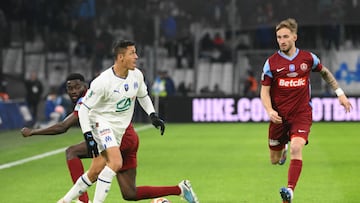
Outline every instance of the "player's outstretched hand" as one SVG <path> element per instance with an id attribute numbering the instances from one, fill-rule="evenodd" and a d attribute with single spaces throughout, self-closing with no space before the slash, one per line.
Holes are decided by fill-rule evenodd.
<path id="1" fill-rule="evenodd" d="M 32 132 L 31 134 L 32 129 L 25 127 L 21 129 L 21 134 L 22 132 L 23 137 L 27 137 L 32 136 Z"/>
<path id="2" fill-rule="evenodd" d="M 157 128 L 161 127 L 160 128 L 161 135 L 163 135 L 165 130 L 165 125 L 163 120 L 159 118 L 159 116 L 154 112 L 150 114 L 150 117 L 153 125 Z"/>
<path id="3" fill-rule="evenodd" d="M 91 132 L 86 132 L 85 131 L 84 136 L 87 146 L 89 154 L 93 156 L 93 157 L 97 157 L 99 154 L 96 141 L 95 141 L 93 136 Z"/>
<path id="4" fill-rule="evenodd" d="M 345 109 L 345 110 L 347 113 L 351 111 L 352 107 L 352 105 L 349 101 L 347 97 L 346 98 L 345 94 L 341 95 L 338 97 L 340 103 Z"/>

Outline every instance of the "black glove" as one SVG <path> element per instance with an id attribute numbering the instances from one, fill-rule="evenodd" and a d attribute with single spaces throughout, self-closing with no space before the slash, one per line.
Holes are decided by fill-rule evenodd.
<path id="1" fill-rule="evenodd" d="M 157 128 L 161 127 L 160 128 L 161 135 L 165 134 L 164 133 L 165 127 L 164 122 L 161 118 L 160 120 L 159 116 L 154 112 L 150 114 L 150 117 L 153 125 Z"/>
<path id="2" fill-rule="evenodd" d="M 93 157 L 97 157 L 99 154 L 96 141 L 95 141 L 93 136 L 91 132 L 89 131 L 90 132 L 85 132 L 84 135 L 85 140 L 87 145 L 88 151 L 89 154 Z"/>

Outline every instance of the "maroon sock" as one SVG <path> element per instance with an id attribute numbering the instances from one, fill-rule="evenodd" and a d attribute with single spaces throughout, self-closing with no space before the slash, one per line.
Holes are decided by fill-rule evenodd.
<path id="1" fill-rule="evenodd" d="M 81 160 L 78 158 L 73 158 L 75 159 L 67 160 L 67 165 L 70 172 L 70 173 L 73 183 L 75 183 L 80 176 L 84 174 L 84 169 Z M 88 203 L 89 200 L 88 195 L 86 192 L 79 196 L 79 200 L 83 202 Z"/>
<path id="2" fill-rule="evenodd" d="M 294 160 L 291 160 L 288 172 L 288 188 L 290 188 L 294 191 L 295 188 L 301 173 L 302 167 L 302 160 L 292 159 Z"/>
<path id="3" fill-rule="evenodd" d="M 141 187 L 137 187 L 136 200 L 149 199 L 153 198 L 166 196 L 171 195 L 180 195 L 181 191 L 179 187 L 177 186 L 155 186 L 157 187 L 151 186 L 139 186 Z"/>

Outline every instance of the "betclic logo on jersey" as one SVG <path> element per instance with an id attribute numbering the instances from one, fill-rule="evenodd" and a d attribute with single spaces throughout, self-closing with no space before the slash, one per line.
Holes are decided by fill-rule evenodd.
<path id="1" fill-rule="evenodd" d="M 295 88 L 302 87 L 307 85 L 306 79 L 304 78 L 281 78 L 279 79 L 278 80 L 278 86 L 284 88 Z"/>

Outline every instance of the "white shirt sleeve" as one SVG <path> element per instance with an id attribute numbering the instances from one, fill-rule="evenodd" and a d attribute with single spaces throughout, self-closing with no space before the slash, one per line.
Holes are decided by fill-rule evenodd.
<path id="1" fill-rule="evenodd" d="M 144 97 L 140 97 L 142 98 L 138 97 L 137 99 L 139 102 L 139 103 L 146 113 L 149 115 L 154 112 L 155 112 L 155 110 L 152 102 L 149 96 L 147 95 Z"/>
<path id="2" fill-rule="evenodd" d="M 82 132 L 84 133 L 92 130 L 91 127 L 89 116 L 89 110 L 87 106 L 83 104 L 82 104 L 79 109 L 78 114 L 79 118 L 79 122 L 81 127 Z"/>
<path id="3" fill-rule="evenodd" d="M 83 98 L 82 103 L 78 112 L 79 118 L 79 122 L 83 133 L 93 130 L 92 129 L 89 114 L 90 110 L 100 102 L 101 102 L 102 94 L 103 94 L 102 89 L 102 83 L 98 82 L 100 81 L 96 79 L 92 82 L 90 89 L 88 90 Z"/>

